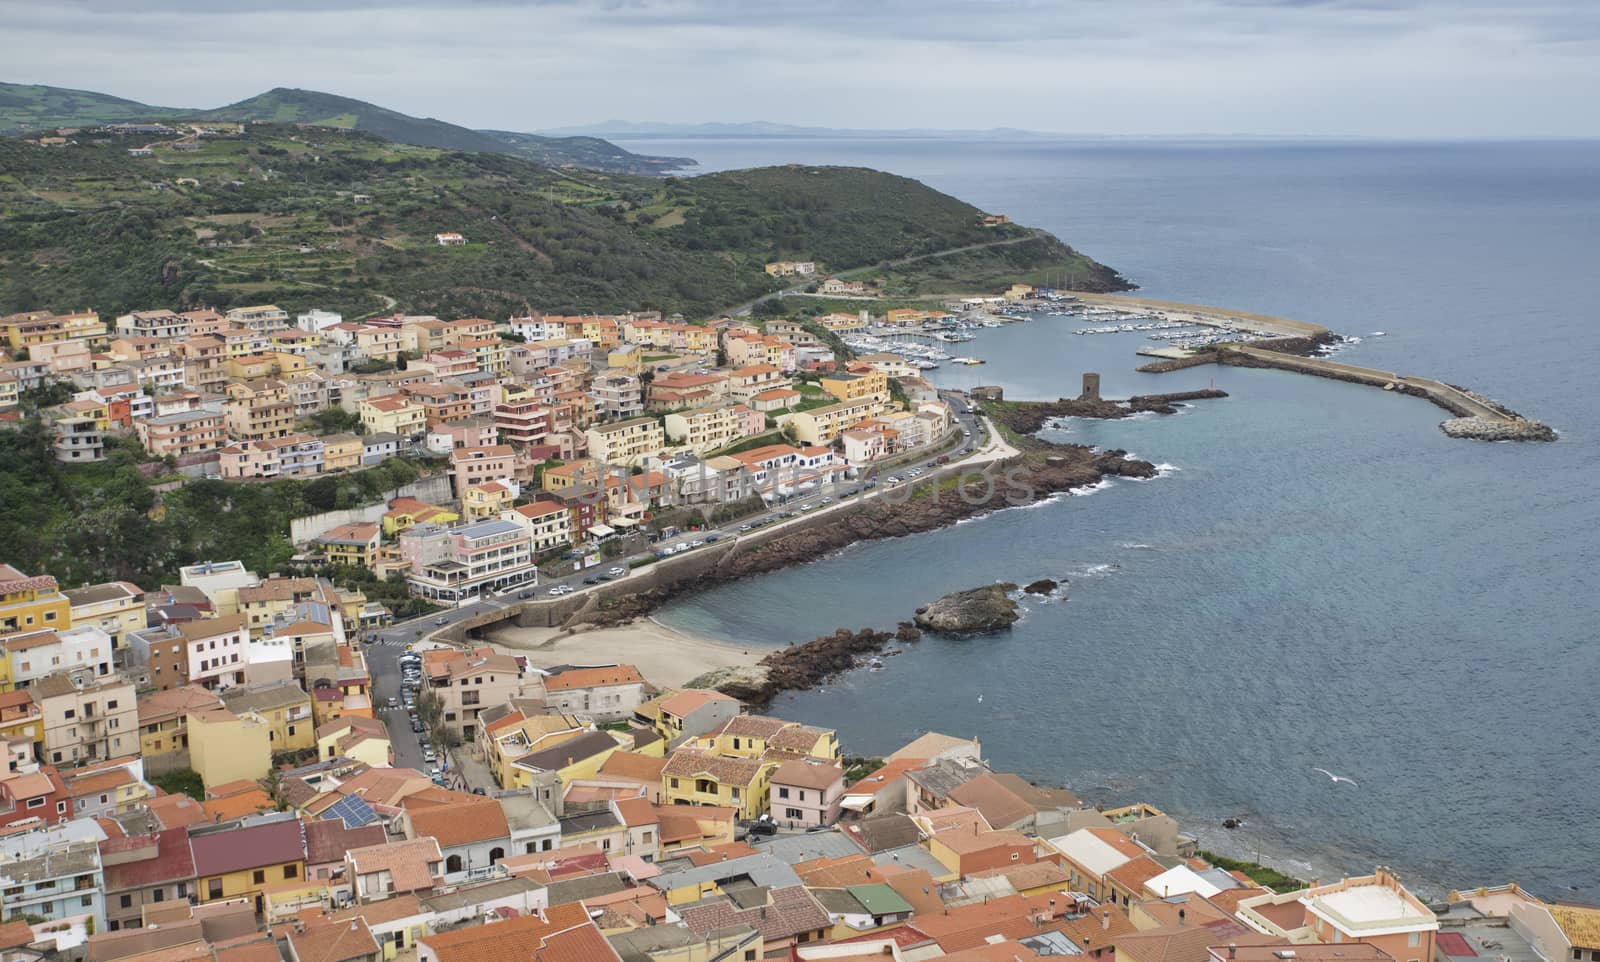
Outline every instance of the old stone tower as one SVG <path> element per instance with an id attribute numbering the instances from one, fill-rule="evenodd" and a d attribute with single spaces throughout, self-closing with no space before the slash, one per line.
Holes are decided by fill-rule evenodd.
<path id="1" fill-rule="evenodd" d="M 1100 401 L 1100 375 L 1096 373 L 1083 373 L 1082 378 L 1082 391 L 1078 400 L 1091 401 Z"/>

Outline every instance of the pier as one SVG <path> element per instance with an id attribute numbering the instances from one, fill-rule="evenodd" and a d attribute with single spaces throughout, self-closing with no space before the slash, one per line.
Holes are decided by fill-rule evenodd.
<path id="1" fill-rule="evenodd" d="M 1557 436 L 1551 428 L 1470 391 L 1432 378 L 1403 375 L 1303 354 L 1338 337 L 1321 325 L 1262 314 L 1152 299 L 1072 291 L 1072 296 L 1082 303 L 1157 313 L 1167 318 L 1231 330 L 1266 333 L 1277 336 L 1254 344 L 1220 344 L 1194 349 L 1172 346 L 1143 348 L 1137 353 L 1162 359 L 1138 369 L 1143 372 L 1160 373 L 1213 362 L 1232 366 L 1272 368 L 1379 387 L 1386 390 L 1424 398 L 1454 415 L 1439 426 L 1450 437 L 1484 440 L 1553 441 Z"/>

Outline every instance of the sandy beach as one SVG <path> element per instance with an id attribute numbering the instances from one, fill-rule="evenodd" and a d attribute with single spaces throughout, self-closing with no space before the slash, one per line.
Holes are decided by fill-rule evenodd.
<path id="1" fill-rule="evenodd" d="M 623 626 L 568 633 L 548 628 L 503 627 L 490 633 L 487 639 L 496 647 L 512 653 L 528 655 L 535 666 L 564 665 L 634 664 L 646 680 L 658 687 L 677 687 L 706 672 L 723 667 L 754 665 L 768 650 L 757 647 L 745 648 L 686 635 L 648 618 Z"/>

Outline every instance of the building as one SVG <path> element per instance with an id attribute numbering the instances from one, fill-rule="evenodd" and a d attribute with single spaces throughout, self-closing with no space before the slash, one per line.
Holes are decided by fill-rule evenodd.
<path id="1" fill-rule="evenodd" d="M 537 583 L 537 569 L 534 565 L 530 540 L 521 525 L 500 519 L 491 519 L 445 528 L 430 524 L 407 529 L 399 537 L 400 555 L 412 564 L 406 580 L 412 593 L 425 598 L 443 601 L 457 601 L 478 595 L 485 589 L 506 590 Z"/>
<path id="2" fill-rule="evenodd" d="M 71 607 L 71 627 L 93 627 L 108 634 L 113 651 L 124 646 L 127 633 L 143 629 L 146 624 L 143 591 L 129 582 L 113 582 L 67 590 L 65 594 Z"/>
<path id="3" fill-rule="evenodd" d="M 29 688 L 42 713 L 44 732 L 44 759 L 54 765 L 74 765 L 96 760 L 136 755 L 139 745 L 138 707 L 134 685 L 119 675 L 102 676 L 86 668 L 74 671 L 59 671 L 40 680 Z"/>
<path id="4" fill-rule="evenodd" d="M 873 368 L 859 373 L 832 373 L 822 375 L 819 381 L 821 387 L 841 402 L 873 400 L 881 405 L 890 399 L 887 373 Z"/>
<path id="5" fill-rule="evenodd" d="M 349 758 L 376 768 L 388 768 L 391 764 L 393 755 L 387 729 L 383 722 L 355 715 L 346 715 L 316 728 L 317 758 L 322 759 Z"/>
<path id="6" fill-rule="evenodd" d="M 641 382 L 638 376 L 629 373 L 609 370 L 594 378 L 590 393 L 594 400 L 596 416 L 614 420 L 639 417 L 644 410 Z"/>
<path id="7" fill-rule="evenodd" d="M 125 929 L 142 928 L 145 907 L 186 901 L 192 892 L 195 878 L 194 866 L 187 828 L 178 827 L 148 833 L 108 838 L 99 844 L 105 887 L 105 901 L 108 930 L 113 932 Z"/>
<path id="8" fill-rule="evenodd" d="M 87 672 L 98 678 L 111 674 L 114 654 L 110 635 L 97 627 L 86 625 L 71 629 L 18 632 L 0 639 L 0 644 L 8 658 L 10 683 L 17 688 L 28 688 L 41 679 L 54 673 L 71 670 Z"/>
<path id="9" fill-rule="evenodd" d="M 203 783 L 207 788 L 243 780 L 254 781 L 266 776 L 271 768 L 272 742 L 272 727 L 265 719 L 248 712 L 237 714 L 224 709 L 191 711 L 185 715 L 190 757 L 190 767 L 201 776 Z"/>
<path id="10" fill-rule="evenodd" d="M 548 675 L 544 680 L 545 700 L 548 708 L 587 717 L 597 723 L 611 723 L 627 720 L 644 700 L 647 683 L 632 664 L 589 668 L 570 668 Z"/>
<path id="11" fill-rule="evenodd" d="M 98 843 L 106 834 L 91 821 L 84 820 L 44 831 L 23 833 L 0 840 L 0 912 L 6 920 L 34 915 L 50 922 L 60 922 L 87 915 L 97 928 L 105 926 L 104 881 Z"/>
<path id="12" fill-rule="evenodd" d="M 1236 918 L 1258 932 L 1294 943 L 1365 942 L 1383 951 L 1398 962 L 1427 962 L 1435 958 L 1434 945 L 1440 922 L 1433 912 L 1402 885 L 1398 877 L 1382 866 L 1373 875 L 1343 879 L 1338 882 L 1287 893 L 1270 893 L 1240 900 Z"/>
<path id="13" fill-rule="evenodd" d="M 139 728 L 139 753 L 148 770 L 160 773 L 189 767 L 187 720 L 188 714 L 217 710 L 224 706 L 216 694 L 198 686 L 181 685 L 139 695 L 136 702 Z"/>
<path id="14" fill-rule="evenodd" d="M 770 777 L 778 763 L 759 758 L 733 757 L 681 747 L 671 755 L 663 771 L 663 798 L 667 804 L 724 806 L 736 809 L 739 818 L 754 819 L 767 812 Z"/>
<path id="15" fill-rule="evenodd" d="M 246 684 L 249 658 L 250 631 L 246 615 L 236 614 L 188 622 L 177 626 L 179 635 L 188 655 L 185 678 L 187 682 L 211 690 Z"/>
<path id="16" fill-rule="evenodd" d="M 528 536 L 532 553 L 536 557 L 555 549 L 567 546 L 573 542 L 571 512 L 561 504 L 550 501 L 540 501 L 527 504 L 519 505 L 500 515 L 503 519 L 519 525 Z"/>
<path id="17" fill-rule="evenodd" d="M 807 828 L 831 825 L 838 820 L 845 787 L 844 772 L 838 763 L 810 758 L 797 758 L 784 761 L 771 775 L 769 807 L 772 820 L 780 825 L 793 828 Z"/>
<path id="18" fill-rule="evenodd" d="M 401 826 L 407 839 L 435 838 L 443 858 L 446 883 L 455 883 L 483 877 L 491 872 L 496 864 L 511 852 L 510 828 L 501 805 L 496 800 L 457 793 L 451 804 L 407 809 L 401 816 Z"/>
<path id="19" fill-rule="evenodd" d="M 590 457 L 607 464 L 633 466 L 659 453 L 666 445 L 662 424 L 653 418 L 636 418 L 610 424 L 589 426 L 585 432 Z"/>
<path id="20" fill-rule="evenodd" d="M 646 713 L 646 704 L 635 711 L 635 717 L 652 725 L 673 748 L 686 739 L 697 737 L 718 730 L 741 712 L 742 706 L 738 700 L 713 689 L 692 689 L 664 694 L 650 706 L 653 710 Z"/>
<path id="21" fill-rule="evenodd" d="M 28 576 L 7 564 L 0 563 L 0 636 L 16 632 L 39 628 L 64 629 L 71 626 L 71 603 L 59 590 L 55 578 L 48 575 Z M 8 674 L 4 680 L 10 682 Z"/>
<path id="22" fill-rule="evenodd" d="M 373 566 L 381 540 L 381 526 L 375 522 L 358 522 L 338 526 L 327 531 L 317 539 L 329 564 L 366 568 Z"/>
<path id="23" fill-rule="evenodd" d="M 141 443 L 152 456 L 182 458 L 219 450 L 227 441 L 222 415 L 204 409 L 178 412 L 140 420 L 134 424 Z"/>
<path id="24" fill-rule="evenodd" d="M 279 680 L 236 687 L 222 693 L 222 702 L 230 712 L 256 716 L 267 723 L 269 748 L 273 752 L 302 751 L 314 747 L 316 740 L 311 699 L 297 681 Z"/>
<path id="25" fill-rule="evenodd" d="M 439 700 L 442 723 L 458 734 L 464 742 L 473 740 L 478 727 L 478 716 L 485 709 L 505 704 L 509 699 L 522 693 L 523 681 L 520 667 L 516 659 L 496 652 L 490 647 L 467 651 L 451 649 L 424 651 L 422 673 L 425 690 Z"/>
<path id="26" fill-rule="evenodd" d="M 462 497 L 472 487 L 493 482 L 515 482 L 516 451 L 509 445 L 503 444 L 456 448 L 450 452 L 450 466 L 453 490 L 458 497 Z"/>
<path id="27" fill-rule="evenodd" d="M 742 405 L 725 405 L 666 414 L 664 420 L 666 438 L 675 445 L 686 447 L 699 454 L 705 454 L 734 443 L 753 433 L 758 433 L 765 428 L 764 417 L 755 432 L 748 431 L 750 424 L 741 414 Z"/>
<path id="28" fill-rule="evenodd" d="M 426 411 L 422 404 L 401 394 L 392 394 L 361 400 L 358 411 L 367 435 L 391 434 L 403 439 L 418 439 L 426 433 L 427 423 Z"/>
<path id="29" fill-rule="evenodd" d="M 464 246 L 468 243 L 466 239 L 462 234 L 455 232 L 444 232 L 435 234 L 435 241 L 440 246 L 452 247 L 455 246 Z"/>
<path id="30" fill-rule="evenodd" d="M 801 444 L 824 445 L 831 443 L 850 427 L 877 414 L 882 406 L 876 399 L 867 399 L 847 401 L 782 416 L 780 420 L 793 428 L 795 437 Z"/>
<path id="31" fill-rule="evenodd" d="M 196 894 L 202 903 L 239 898 L 249 898 L 259 916 L 265 912 L 265 893 L 269 887 L 304 879 L 306 856 L 305 833 L 297 815 L 282 813 L 240 819 L 213 825 L 190 827 L 190 843 L 197 883 Z"/>

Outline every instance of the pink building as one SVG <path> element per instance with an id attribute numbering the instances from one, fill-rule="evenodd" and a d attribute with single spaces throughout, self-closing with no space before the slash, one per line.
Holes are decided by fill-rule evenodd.
<path id="1" fill-rule="evenodd" d="M 455 491 L 459 497 L 469 487 L 495 481 L 515 481 L 515 450 L 509 445 L 494 444 L 457 448 L 450 453 L 451 473 Z"/>
<path id="2" fill-rule="evenodd" d="M 813 758 L 795 758 L 781 764 L 772 774 L 770 783 L 769 810 L 772 818 L 779 826 L 804 827 L 832 825 L 838 819 L 845 786 L 843 769 L 836 763 Z"/>

